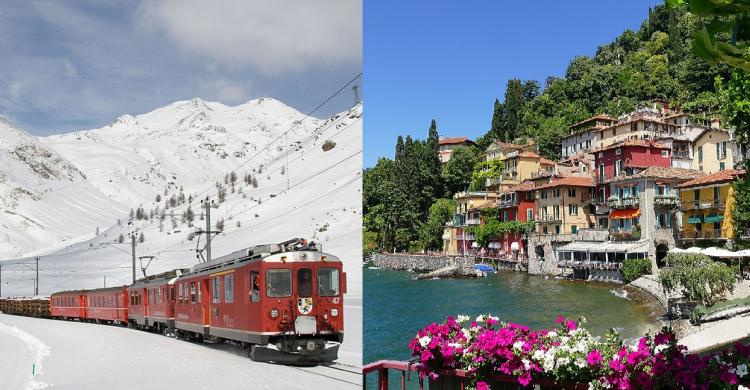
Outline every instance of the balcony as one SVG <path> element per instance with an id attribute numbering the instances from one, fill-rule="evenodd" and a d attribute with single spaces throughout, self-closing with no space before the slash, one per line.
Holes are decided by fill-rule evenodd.
<path id="1" fill-rule="evenodd" d="M 556 214 L 551 214 L 549 215 L 543 215 L 538 218 L 537 218 L 536 222 L 543 223 L 560 223 L 562 220 L 560 214 L 554 215 Z"/>
<path id="2" fill-rule="evenodd" d="M 610 197 L 607 201 L 607 205 L 612 209 L 619 209 L 638 208 L 640 203 L 639 196 L 628 196 L 622 198 Z"/>
<path id="3" fill-rule="evenodd" d="M 497 203 L 497 208 L 504 208 L 515 207 L 519 204 L 517 199 L 511 199 L 509 200 L 500 200 L 498 204 Z"/>
<path id="4" fill-rule="evenodd" d="M 554 172 L 550 170 L 539 170 L 535 172 L 534 171 L 531 175 L 531 178 L 534 179 L 551 176 Z"/>
<path id="5" fill-rule="evenodd" d="M 456 240 L 467 241 L 474 241 L 475 239 L 476 238 L 472 235 L 464 234 L 459 234 L 457 235 L 456 236 Z"/>
<path id="6" fill-rule="evenodd" d="M 518 178 L 518 172 L 515 170 L 511 170 L 507 171 L 504 171 L 502 174 L 502 180 L 517 180 Z"/>
<path id="7" fill-rule="evenodd" d="M 721 199 L 715 199 L 711 200 L 696 200 L 692 201 L 682 202 L 682 210 L 712 209 L 721 209 L 726 207 L 725 201 Z"/>
<path id="8" fill-rule="evenodd" d="M 677 150 L 679 151 L 673 151 L 672 154 L 672 158 L 685 159 L 691 159 L 690 155 L 689 157 L 689 152 L 687 151 Z"/>
<path id="9" fill-rule="evenodd" d="M 654 205 L 658 207 L 679 208 L 681 204 L 681 202 L 679 198 L 675 196 L 671 195 L 656 195 L 654 199 Z"/>
<path id="10" fill-rule="evenodd" d="M 635 240 L 640 239 L 640 231 L 633 228 L 632 227 L 628 228 L 613 227 L 609 229 L 610 237 L 614 240 Z"/>
<path id="11" fill-rule="evenodd" d="M 595 194 L 585 193 L 585 192 L 581 194 L 581 198 L 580 198 L 582 203 L 598 204 L 602 203 L 599 195 Z"/>
<path id="12" fill-rule="evenodd" d="M 681 230 L 679 233 L 679 238 L 683 240 L 724 240 L 728 239 L 728 229 L 710 229 L 708 230 L 703 230 L 699 231 L 695 230 Z"/>
<path id="13" fill-rule="evenodd" d="M 480 218 L 467 218 L 466 221 L 466 225 L 479 225 L 480 223 Z"/>

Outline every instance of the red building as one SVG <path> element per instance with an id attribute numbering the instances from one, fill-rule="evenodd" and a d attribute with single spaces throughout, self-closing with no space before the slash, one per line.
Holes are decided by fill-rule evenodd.
<path id="1" fill-rule="evenodd" d="M 533 221 L 534 217 L 535 202 L 534 183 L 531 181 L 525 181 L 520 184 L 509 188 L 507 192 L 503 193 L 498 203 L 499 217 L 500 221 L 511 221 L 516 220 L 520 222 Z M 519 259 L 527 254 L 527 243 L 523 240 L 524 233 L 519 231 L 504 234 L 500 237 L 499 246 L 500 251 L 510 257 L 514 256 L 514 250 L 518 250 Z"/>
<path id="2" fill-rule="evenodd" d="M 592 152 L 595 156 L 596 179 L 598 184 L 597 191 L 600 202 L 605 202 L 610 195 L 608 187 L 604 182 L 617 176 L 628 175 L 639 172 L 649 167 L 671 167 L 670 149 L 668 145 L 655 142 L 651 140 L 628 140 L 599 148 Z"/>

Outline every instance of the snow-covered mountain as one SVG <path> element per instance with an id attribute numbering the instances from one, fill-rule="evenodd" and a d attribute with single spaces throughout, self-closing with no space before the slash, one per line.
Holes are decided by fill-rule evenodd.
<path id="1" fill-rule="evenodd" d="M 30 254 L 63 246 L 68 242 L 74 242 L 94 235 L 96 226 L 106 226 L 128 210 L 123 205 L 105 196 L 93 186 L 76 166 L 49 146 L 44 144 L 4 119 L 0 117 L 0 258 L 16 257 L 25 254 Z"/>
<path id="2" fill-rule="evenodd" d="M 353 290 L 361 289 L 361 161 L 362 105 L 327 119 L 310 118 L 274 99 L 257 99 L 235 107 L 196 99 L 181 101 L 138 116 L 124 115 L 103 128 L 41 138 L 32 137 L 6 122 L 2 122 L 0 180 L 2 207 L 0 255 L 4 258 L 43 254 L 39 273 L 45 274 L 44 264 L 52 264 L 63 276 L 40 284 L 40 293 L 49 293 L 64 288 L 97 287 L 107 275 L 107 284 L 126 283 L 130 280 L 128 246 L 119 246 L 119 239 L 136 227 L 146 240 L 137 247 L 138 255 L 157 255 L 149 273 L 196 263 L 192 231 L 205 227 L 199 200 L 209 196 L 219 204 L 212 212 L 213 228 L 218 220 L 224 220 L 224 232 L 212 240 L 214 257 L 253 244 L 283 241 L 296 236 L 320 240 L 325 250 L 347 260 Z M 3 267 L 3 294 L 30 294 L 29 283 L 13 284 L 13 267 Z M 128 224 L 130 209 L 143 209 L 145 216 Z M 192 223 L 182 219 L 189 208 L 194 216 Z M 226 180 L 232 171 L 238 177 L 234 184 Z M 219 186 L 225 202 L 218 202 Z M 19 278 L 27 270 L 18 267 Z M 167 205 L 173 196 L 177 201 Z"/>

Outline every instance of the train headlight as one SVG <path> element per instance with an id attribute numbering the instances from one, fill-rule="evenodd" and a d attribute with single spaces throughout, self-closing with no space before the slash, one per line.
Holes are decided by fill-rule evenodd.
<path id="1" fill-rule="evenodd" d="M 308 341 L 306 345 L 308 351 L 314 351 L 315 349 L 315 342 L 313 341 Z"/>
<path id="2" fill-rule="evenodd" d="M 272 308 L 269 312 L 270 317 L 274 319 L 278 317 L 279 315 L 279 310 L 275 308 L 273 310 Z"/>
<path id="3" fill-rule="evenodd" d="M 332 308 L 330 312 L 333 317 L 337 317 L 339 313 L 338 309 L 336 308 Z"/>

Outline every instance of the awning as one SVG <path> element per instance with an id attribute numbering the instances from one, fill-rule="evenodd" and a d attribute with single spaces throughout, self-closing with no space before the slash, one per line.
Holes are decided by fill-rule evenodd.
<path id="1" fill-rule="evenodd" d="M 491 249 L 500 249 L 501 247 L 501 243 L 499 242 L 490 242 L 488 246 Z"/>
<path id="2" fill-rule="evenodd" d="M 622 209 L 620 210 L 612 210 L 610 213 L 610 218 L 617 219 L 624 219 L 635 218 L 639 216 L 640 214 L 640 210 L 638 209 Z"/>
<path id="3" fill-rule="evenodd" d="M 711 214 L 712 215 L 707 215 L 704 220 L 707 223 L 713 223 L 722 222 L 724 218 L 724 216 L 723 215 Z"/>
<path id="4" fill-rule="evenodd" d="M 703 217 L 702 215 L 695 215 L 691 216 L 688 216 L 688 223 L 691 224 L 698 224 L 702 223 Z"/>
<path id="5" fill-rule="evenodd" d="M 638 241 L 630 243 L 622 243 L 606 241 L 602 242 L 582 241 L 575 241 L 557 248 L 557 251 L 587 252 L 648 252 L 648 241 Z"/>

